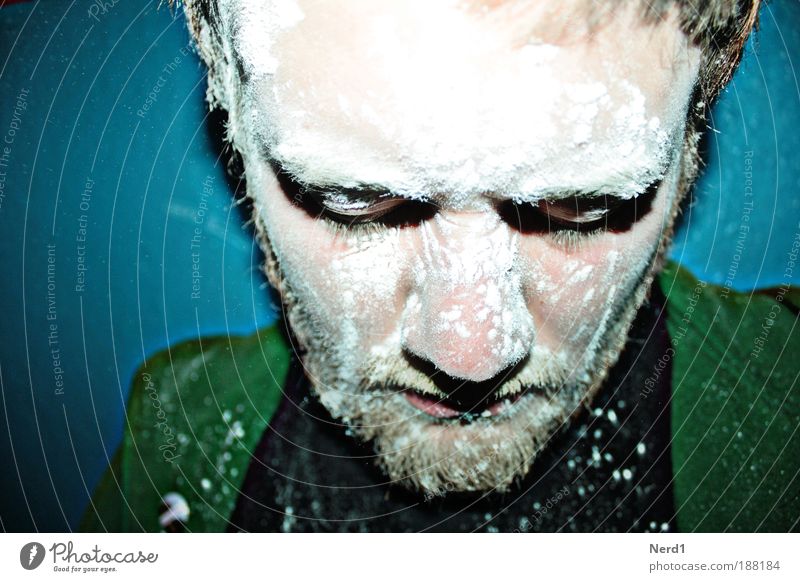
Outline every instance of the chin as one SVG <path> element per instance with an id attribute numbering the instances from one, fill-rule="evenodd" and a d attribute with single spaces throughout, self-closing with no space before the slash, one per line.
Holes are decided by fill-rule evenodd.
<path id="1" fill-rule="evenodd" d="M 445 419 L 432 416 L 405 401 L 404 405 L 406 417 L 396 430 L 381 431 L 373 440 L 383 469 L 390 478 L 410 488 L 438 495 L 448 492 L 505 491 L 527 474 L 539 453 L 547 444 L 549 438 L 567 418 L 579 400 L 574 392 L 549 394 L 539 391 L 528 391 L 510 403 L 503 403 L 498 412 L 474 417 L 464 416 Z"/>

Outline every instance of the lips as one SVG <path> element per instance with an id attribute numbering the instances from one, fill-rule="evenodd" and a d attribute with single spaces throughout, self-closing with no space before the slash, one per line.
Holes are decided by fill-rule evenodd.
<path id="1" fill-rule="evenodd" d="M 411 390 L 405 390 L 404 394 L 408 402 L 415 408 L 434 418 L 441 419 L 463 419 L 470 420 L 477 417 L 486 418 L 497 416 L 508 410 L 520 398 L 521 392 L 505 399 L 488 402 L 483 405 L 474 406 L 468 409 L 464 409 L 457 404 L 443 399 L 434 397 Z"/>

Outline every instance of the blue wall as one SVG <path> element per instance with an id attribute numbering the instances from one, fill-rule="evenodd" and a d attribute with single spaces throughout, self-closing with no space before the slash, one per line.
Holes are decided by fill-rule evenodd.
<path id="1" fill-rule="evenodd" d="M 800 281 L 800 270 L 795 269 L 790 277 L 786 272 L 792 241 L 800 232 L 800 86 L 794 63 L 800 65 L 800 3 L 789 0 L 768 2 L 762 9 L 760 30 L 748 43 L 746 55 L 739 69 L 714 109 L 711 130 L 705 145 L 707 168 L 695 191 L 696 200 L 685 215 L 672 255 L 701 278 L 740 290 L 771 286 Z"/>
<path id="2" fill-rule="evenodd" d="M 157 2 L 128 0 L 92 16 L 85 5 L 54 0 L 10 5 L 0 9 L 0 140 L 11 139 L 11 144 L 0 143 L 0 265 L 0 300 L 4 309 L 0 327 L 0 526 L 10 530 L 63 530 L 74 527 L 122 432 L 124 402 L 132 373 L 145 356 L 181 339 L 216 333 L 244 333 L 275 320 L 275 311 L 258 268 L 259 256 L 233 198 L 205 118 L 203 69 L 187 47 L 189 40 L 183 21 Z M 786 0 L 769 4 L 762 14 L 762 32 L 714 113 L 715 132 L 708 142 L 708 169 L 697 190 L 697 203 L 689 208 L 673 254 L 699 276 L 743 290 L 783 283 L 787 251 L 799 227 L 798 170 L 800 103 L 792 61 L 800 63 L 800 4 Z M 753 200 L 746 237 L 741 238 L 745 202 Z M 745 170 L 752 172 L 753 197 L 745 197 Z M 200 275 L 199 296 L 192 298 L 194 272 Z"/>

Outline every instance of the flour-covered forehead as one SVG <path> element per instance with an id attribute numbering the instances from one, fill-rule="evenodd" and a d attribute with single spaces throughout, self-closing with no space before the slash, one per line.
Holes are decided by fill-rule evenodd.
<path id="1" fill-rule="evenodd" d="M 615 17 L 588 37 L 558 44 L 538 36 L 525 37 L 511 19 L 492 19 L 464 9 L 460 3 L 443 0 L 424 4 L 397 2 L 328 2 L 281 0 L 261 3 L 227 0 L 234 51 L 245 73 L 229 92 L 236 94 L 238 144 L 253 152 L 266 152 L 302 182 L 346 188 L 375 185 L 400 196 L 445 199 L 454 206 L 469 207 L 488 195 L 534 200 L 567 192 L 588 192 L 630 198 L 644 191 L 663 174 L 674 151 L 697 71 L 677 26 L 667 26 L 657 34 L 648 27 L 634 28 L 629 17 Z"/>
<path id="2" fill-rule="evenodd" d="M 626 97 L 612 101 L 604 87 L 597 89 L 556 84 L 542 87 L 537 96 L 515 103 L 499 99 L 481 104 L 455 105 L 446 113 L 435 104 L 418 102 L 420 113 L 393 110 L 344 113 L 341 109 L 317 110 L 291 105 L 283 98 L 267 110 L 266 132 L 258 134 L 257 141 L 269 143 L 266 149 L 286 170 L 304 183 L 335 188 L 366 188 L 408 197 L 430 199 L 456 207 L 474 206 L 487 197 L 532 201 L 575 194 L 602 194 L 628 199 L 644 192 L 654 182 L 661 178 L 682 142 L 682 114 L 663 119 L 647 113 L 644 96 L 632 85 L 625 86 Z M 549 91 L 548 98 L 532 108 L 528 105 Z M 477 120 L 474 111 L 482 111 Z"/>

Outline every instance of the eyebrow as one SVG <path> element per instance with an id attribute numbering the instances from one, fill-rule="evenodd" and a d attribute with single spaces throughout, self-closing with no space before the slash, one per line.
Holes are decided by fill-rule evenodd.
<path id="1" fill-rule="evenodd" d="M 665 151 L 666 155 L 661 158 L 658 165 L 653 167 L 629 169 L 619 175 L 625 177 L 632 183 L 640 184 L 641 187 L 623 192 L 604 191 L 603 187 L 597 188 L 571 188 L 567 186 L 545 190 L 533 196 L 516 195 L 504 196 L 518 202 L 538 200 L 558 201 L 573 198 L 584 200 L 600 198 L 613 198 L 622 202 L 649 194 L 658 189 L 681 155 L 682 148 L 667 147 Z M 674 143 L 675 139 L 671 139 L 669 143 Z"/>
<path id="2" fill-rule="evenodd" d="M 675 154 L 671 149 L 668 156 L 658 169 L 647 169 L 629 173 L 630 182 L 644 184 L 640 188 L 624 192 L 616 192 L 605 191 L 601 188 L 576 188 L 568 186 L 561 188 L 553 188 L 531 195 L 526 195 L 510 192 L 484 193 L 483 195 L 498 201 L 510 200 L 516 203 L 532 203 L 542 200 L 553 202 L 574 199 L 589 202 L 593 200 L 611 199 L 621 202 L 644 195 L 658 188 L 675 160 Z M 328 182 L 317 182 L 304 180 L 285 168 L 284 164 L 276 157 L 269 155 L 268 160 L 275 174 L 283 184 L 291 186 L 295 194 L 308 194 L 317 196 L 338 195 L 354 199 L 395 197 L 415 201 L 438 203 L 436 196 L 425 193 L 414 195 L 405 194 L 380 183 L 353 181 L 356 183 L 346 185 Z"/>
<path id="3" fill-rule="evenodd" d="M 330 183 L 305 181 L 286 169 L 278 159 L 270 157 L 269 162 L 276 176 L 279 180 L 288 182 L 297 189 L 312 194 L 336 194 L 354 198 L 400 196 L 384 185 L 373 183 L 356 183 L 356 185 L 345 185 Z"/>
<path id="4" fill-rule="evenodd" d="M 506 196 L 499 196 L 500 199 L 510 199 L 517 203 L 542 201 L 553 202 L 562 202 L 574 199 L 586 202 L 599 201 L 605 199 L 609 199 L 620 202 L 639 197 L 649 192 L 663 181 L 667 171 L 644 174 L 631 180 L 643 185 L 637 188 L 612 191 L 601 188 L 576 188 L 568 187 L 547 189 L 532 195 L 514 194 Z"/>

